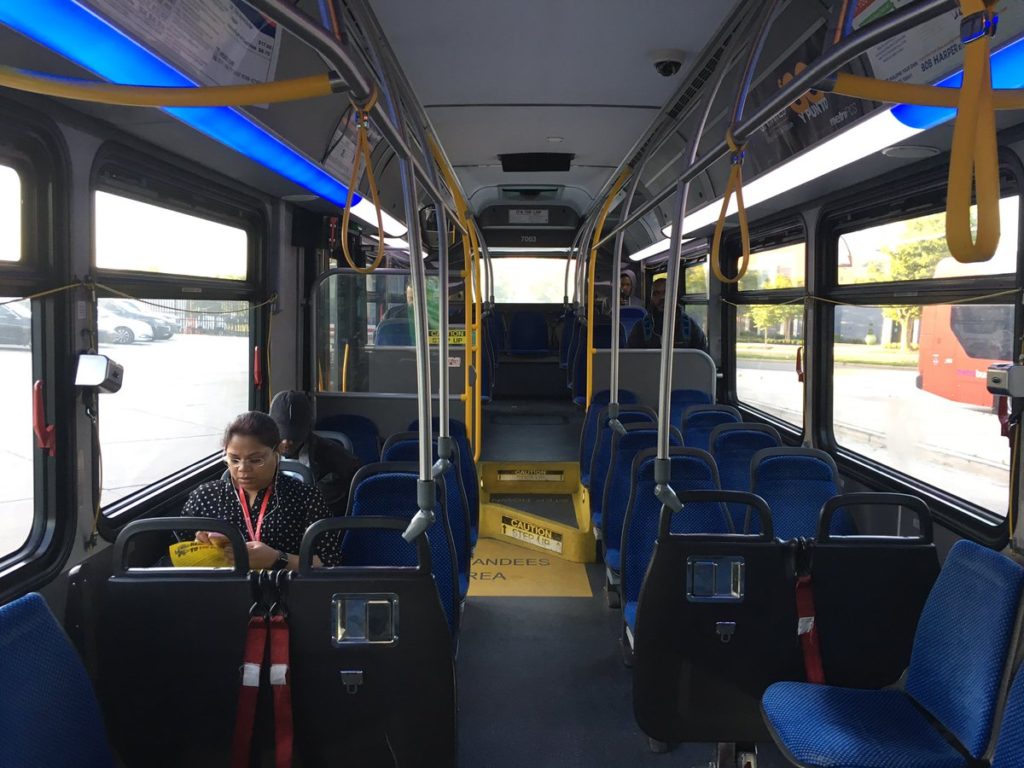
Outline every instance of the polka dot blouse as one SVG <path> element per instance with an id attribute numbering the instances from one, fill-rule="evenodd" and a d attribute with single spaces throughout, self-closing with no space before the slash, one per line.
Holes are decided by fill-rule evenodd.
<path id="1" fill-rule="evenodd" d="M 303 536 L 307 528 L 319 519 L 331 517 L 320 489 L 287 475 L 279 474 L 275 480 L 273 493 L 264 517 L 260 540 L 267 545 L 290 554 L 298 554 Z M 183 516 L 219 518 L 239 528 L 245 541 L 250 540 L 238 494 L 229 479 L 224 478 L 206 483 L 192 491 L 182 512 Z M 340 564 L 340 532 L 328 532 L 319 537 L 315 551 L 325 566 L 331 566 Z M 252 523 L 254 527 L 267 489 L 260 490 L 251 506 Z"/>

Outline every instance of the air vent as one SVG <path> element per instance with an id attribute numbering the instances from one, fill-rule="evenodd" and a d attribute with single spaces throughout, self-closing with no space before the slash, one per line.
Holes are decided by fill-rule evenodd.
<path id="1" fill-rule="evenodd" d="M 533 186 L 529 187 L 521 186 L 500 186 L 500 199 L 510 201 L 547 202 L 560 199 L 563 187 L 557 186 Z"/>
<path id="2" fill-rule="evenodd" d="M 499 155 L 504 172 L 559 172 L 569 171 L 574 155 L 567 153 L 514 153 Z"/>

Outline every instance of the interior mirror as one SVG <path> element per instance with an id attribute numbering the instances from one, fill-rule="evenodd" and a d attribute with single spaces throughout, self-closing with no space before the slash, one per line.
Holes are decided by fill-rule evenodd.
<path id="1" fill-rule="evenodd" d="M 89 387 L 96 387 L 100 392 L 115 393 L 121 388 L 123 379 L 123 367 L 104 355 L 96 354 L 81 354 L 78 359 L 75 382 L 76 386 Z"/>

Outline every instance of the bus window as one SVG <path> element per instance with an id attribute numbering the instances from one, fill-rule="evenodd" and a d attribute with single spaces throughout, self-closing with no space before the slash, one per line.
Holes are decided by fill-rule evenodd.
<path id="1" fill-rule="evenodd" d="M 804 242 L 799 242 L 776 248 L 751 253 L 746 273 L 739 283 L 739 290 L 766 290 L 802 287 L 805 283 L 805 266 L 806 250 Z"/>
<path id="2" fill-rule="evenodd" d="M 803 425 L 803 385 L 798 379 L 795 368 L 797 353 L 804 341 L 803 318 L 803 302 L 792 304 L 763 304 L 738 306 L 736 313 L 736 394 L 740 401 L 798 427 Z"/>
<path id="3" fill-rule="evenodd" d="M 26 300 L 17 301 L 9 297 L 0 297 L 0 367 L 5 372 L 0 381 L 0 431 L 5 435 L 4 482 L 0 484 L 0 559 L 17 550 L 25 544 L 30 533 L 34 517 L 33 463 L 34 449 L 31 419 L 32 415 L 32 384 L 31 317 L 30 303 Z"/>
<path id="4" fill-rule="evenodd" d="M 940 267 L 943 262 L 957 264 L 949 254 L 945 237 L 945 212 L 940 212 L 841 234 L 838 245 L 838 283 L 844 285 L 1015 273 L 1017 258 L 1019 196 L 1008 196 L 1000 200 L 1001 238 L 992 260 L 966 265 L 958 265 L 961 269 L 943 271 Z M 976 220 L 976 206 L 971 207 L 972 222 Z"/>
<path id="5" fill-rule="evenodd" d="M 11 262 L 20 261 L 22 256 L 21 250 L 21 181 L 16 171 L 12 168 L 0 165 L 0 261 L 6 261 Z"/>
<path id="6" fill-rule="evenodd" d="M 248 249 L 245 230 L 98 190 L 94 195 L 96 228 L 96 264 L 97 268 L 234 280 L 244 280 L 246 276 Z"/>
<path id="7" fill-rule="evenodd" d="M 993 410 L 993 398 L 985 388 L 985 374 L 990 363 L 1012 358 L 1013 307 L 1008 305 L 948 304 L 923 306 L 915 305 L 837 307 L 834 330 L 833 430 L 840 445 L 992 511 L 1004 514 L 1008 493 L 1009 448 Z"/>
<path id="8" fill-rule="evenodd" d="M 562 304 L 564 295 L 566 263 L 565 258 L 521 257 L 501 257 L 492 259 L 495 303 L 527 303 Z M 575 271 L 575 259 L 569 265 L 570 280 Z"/>

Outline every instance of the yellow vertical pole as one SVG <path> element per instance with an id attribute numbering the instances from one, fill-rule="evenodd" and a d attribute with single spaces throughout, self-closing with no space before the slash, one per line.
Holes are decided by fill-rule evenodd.
<path id="1" fill-rule="evenodd" d="M 630 167 L 626 166 L 615 181 L 601 210 L 594 230 L 589 260 L 587 302 L 586 306 L 587 320 L 586 392 L 585 409 L 589 409 L 593 392 L 593 358 L 596 352 L 594 345 L 595 283 L 597 252 L 597 244 L 601 239 L 604 224 L 610 210 L 613 201 L 632 171 Z M 612 329 L 613 334 L 618 329 Z"/>
<path id="2" fill-rule="evenodd" d="M 475 227 L 469 225 L 469 234 L 473 255 L 473 282 L 476 307 L 473 338 L 474 348 L 474 362 L 477 384 L 475 388 L 474 441 L 473 439 L 474 461 L 479 461 L 481 453 L 482 435 L 482 301 L 480 249 L 476 234 Z"/>

